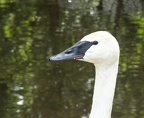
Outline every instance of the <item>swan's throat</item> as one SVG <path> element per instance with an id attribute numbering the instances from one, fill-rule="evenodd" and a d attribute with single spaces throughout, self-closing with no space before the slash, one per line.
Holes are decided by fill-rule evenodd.
<path id="1" fill-rule="evenodd" d="M 115 87 L 116 83 L 116 79 L 118 70 L 118 62 L 115 63 L 109 66 L 95 66 L 96 70 L 96 75 L 94 89 L 93 99 L 92 103 L 92 107 L 91 111 L 90 116 L 89 118 L 111 118 L 111 114 L 112 106 L 114 95 Z"/>

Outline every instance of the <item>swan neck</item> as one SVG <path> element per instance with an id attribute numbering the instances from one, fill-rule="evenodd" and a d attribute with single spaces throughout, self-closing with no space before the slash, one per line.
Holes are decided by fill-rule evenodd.
<path id="1" fill-rule="evenodd" d="M 102 65 L 95 65 L 96 70 L 94 90 L 93 96 L 92 107 L 91 111 L 90 116 L 89 118 L 111 118 L 112 105 L 114 96 L 115 87 L 116 83 L 116 79 L 118 70 L 118 62 L 117 62 L 113 64 L 108 66 Z"/>

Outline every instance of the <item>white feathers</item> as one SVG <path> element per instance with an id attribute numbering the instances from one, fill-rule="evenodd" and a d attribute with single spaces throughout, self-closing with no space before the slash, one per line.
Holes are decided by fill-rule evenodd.
<path id="1" fill-rule="evenodd" d="M 96 78 L 94 87 L 94 91 L 93 98 L 92 107 L 90 115 L 90 118 L 111 118 L 112 103 L 113 101 L 114 94 L 116 82 L 116 78 L 118 70 L 119 54 L 119 46 L 117 40 L 109 33 L 105 31 L 97 31 L 99 32 L 92 33 L 84 37 L 81 41 L 89 41 L 91 42 L 96 41 L 99 43 L 96 45 L 94 45 L 89 48 L 86 52 L 83 60 L 94 64 L 96 69 Z"/>
<path id="2" fill-rule="evenodd" d="M 91 41 L 96 41 L 99 43 L 96 45 L 94 45 L 89 48 L 86 52 L 84 57 L 84 61 L 86 61 L 96 64 L 103 64 L 101 63 L 109 64 L 113 63 L 119 59 L 119 46 L 115 38 L 109 33 L 105 31 L 97 31 L 99 32 L 92 33 L 84 37 L 81 41 L 88 41 L 93 42 Z"/>
<path id="3" fill-rule="evenodd" d="M 93 98 L 92 107 L 90 115 L 90 118 L 110 118 L 111 116 L 112 105 L 114 94 L 116 82 L 116 78 L 118 70 L 119 56 L 119 46 L 117 40 L 109 33 L 105 31 L 100 31 L 89 34 L 80 40 L 82 41 L 80 41 L 73 46 L 62 52 L 58 54 L 51 57 L 50 58 L 49 60 L 51 61 L 55 61 L 66 60 L 75 59 L 84 61 L 88 62 L 93 63 L 96 69 L 96 77 L 95 81 Z"/>

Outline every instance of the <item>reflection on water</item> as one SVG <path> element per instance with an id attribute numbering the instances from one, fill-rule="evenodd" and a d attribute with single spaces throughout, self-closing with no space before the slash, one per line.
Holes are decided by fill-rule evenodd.
<path id="1" fill-rule="evenodd" d="M 144 118 L 144 85 L 143 87 L 144 79 L 144 52 L 143 54 L 144 46 L 144 1 L 140 0 L 128 0 L 130 1 L 122 0 L 117 1 L 111 0 L 108 4 L 106 0 L 86 0 L 81 1 L 65 0 L 66 1 L 58 0 L 50 0 L 49 2 L 44 0 L 39 1 L 35 0 L 31 1 L 19 1 L 15 0 L 11 1 L 1 0 L 0 5 L 0 64 L 0 116 L 3 118 L 11 118 L 12 115 L 15 118 L 88 118 L 91 106 L 91 102 L 93 90 L 94 74 L 94 67 L 90 64 L 82 62 L 74 61 L 50 63 L 48 57 L 65 49 L 79 40 L 85 35 L 98 30 L 108 30 L 117 38 L 120 44 L 121 50 L 120 65 L 116 91 L 112 116 L 114 118 Z"/>

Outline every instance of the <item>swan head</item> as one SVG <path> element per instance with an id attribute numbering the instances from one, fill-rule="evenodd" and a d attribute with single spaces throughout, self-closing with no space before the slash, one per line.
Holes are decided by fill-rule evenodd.
<path id="1" fill-rule="evenodd" d="M 51 59 L 48 60 L 53 61 L 69 60 L 73 59 L 80 60 L 88 62 L 93 63 L 96 65 L 100 64 L 104 64 L 108 65 L 118 61 L 119 59 L 119 46 L 117 41 L 114 36 L 112 36 L 109 32 L 105 31 L 99 31 L 92 33 L 88 35 L 87 35 L 81 39 L 81 40 L 71 47 L 60 53 L 49 58 Z"/>

